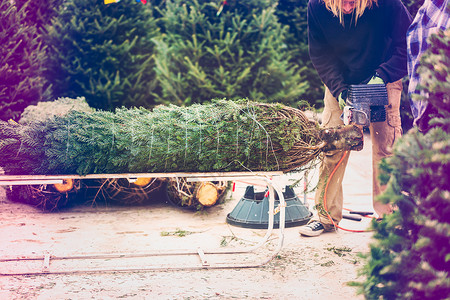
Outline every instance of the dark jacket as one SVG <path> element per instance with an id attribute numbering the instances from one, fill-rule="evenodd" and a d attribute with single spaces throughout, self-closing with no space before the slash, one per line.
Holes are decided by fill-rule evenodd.
<path id="1" fill-rule="evenodd" d="M 338 97 L 341 92 L 347 88 L 349 84 L 358 84 L 371 77 L 377 72 L 386 83 L 397 81 L 407 75 L 406 34 L 407 30 L 412 20 L 411 16 L 400 0 L 378 0 L 378 5 L 374 4 L 371 9 L 366 9 L 363 14 L 358 20 L 356 25 L 352 14 L 344 15 L 345 27 L 340 24 L 339 18 L 334 16 L 326 7 L 322 0 L 309 0 L 308 7 L 308 27 L 309 49 L 311 60 L 319 75 L 334 97 Z"/>

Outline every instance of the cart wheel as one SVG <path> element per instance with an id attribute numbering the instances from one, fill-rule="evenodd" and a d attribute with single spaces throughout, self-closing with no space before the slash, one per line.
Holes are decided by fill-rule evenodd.
<path id="1" fill-rule="evenodd" d="M 192 210 L 198 210 L 218 204 L 223 200 L 227 187 L 227 183 L 222 181 L 216 182 L 187 182 L 187 178 L 182 177 L 180 178 L 170 178 L 167 187 L 168 202 L 177 207 Z"/>

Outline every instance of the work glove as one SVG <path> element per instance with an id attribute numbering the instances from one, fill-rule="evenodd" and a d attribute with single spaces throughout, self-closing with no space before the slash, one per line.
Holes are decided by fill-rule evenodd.
<path id="1" fill-rule="evenodd" d="M 377 74 L 379 73 L 375 73 L 375 75 L 373 75 L 367 83 L 368 84 L 385 84 L 384 80 Z"/>
<path id="2" fill-rule="evenodd" d="M 347 99 L 347 95 L 348 91 L 347 90 L 343 90 L 345 91 L 342 91 L 338 97 L 339 107 L 342 111 L 346 105 Z"/>

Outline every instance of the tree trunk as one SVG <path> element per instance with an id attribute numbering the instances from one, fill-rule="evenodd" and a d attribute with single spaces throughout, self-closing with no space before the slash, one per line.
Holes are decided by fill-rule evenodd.
<path id="1" fill-rule="evenodd" d="M 343 126 L 322 129 L 320 133 L 320 137 L 323 141 L 325 143 L 323 149 L 321 150 L 325 152 L 335 150 L 352 150 L 359 151 L 363 149 L 363 133 L 362 129 L 354 125 L 349 125 Z"/>

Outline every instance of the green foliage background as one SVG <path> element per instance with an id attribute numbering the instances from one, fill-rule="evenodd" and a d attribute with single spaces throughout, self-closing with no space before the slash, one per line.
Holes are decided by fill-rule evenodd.
<path id="1" fill-rule="evenodd" d="M 19 10 L 23 9 L 26 16 L 23 25 L 31 26 L 36 27 L 39 34 L 43 34 L 46 30 L 45 27 L 52 23 L 53 19 L 57 16 L 60 6 L 65 0 L 51 0 L 41 1 L 19 0 L 14 0 L 15 4 Z"/>
<path id="2" fill-rule="evenodd" d="M 204 102 L 214 98 L 238 99 L 245 97 L 264 102 L 278 101 L 295 106 L 305 92 L 308 86 L 296 65 L 291 62 L 289 54 L 286 50 L 285 37 L 287 33 L 287 27 L 281 25 L 276 15 L 276 1 L 258 1 L 250 0 L 238 1 L 230 0 L 221 10 L 221 1 L 192 1 L 168 0 L 160 11 L 161 16 L 160 23 L 164 33 L 161 37 L 153 39 L 157 46 L 156 65 L 157 79 L 162 88 L 162 95 L 155 95 L 159 103 L 170 103 L 181 105 Z"/>
<path id="3" fill-rule="evenodd" d="M 53 84 L 54 92 L 54 97 L 69 97 L 74 98 L 83 96 L 92 107 L 109 110 L 122 106 L 151 106 L 155 103 L 148 96 L 154 89 L 155 76 L 153 70 L 153 58 L 154 46 L 150 39 L 157 35 L 159 31 L 150 10 L 143 7 L 142 3 L 124 1 L 106 6 L 102 0 L 70 0 L 64 2 L 60 8 L 56 17 L 44 36 L 45 42 L 48 46 L 48 55 L 45 64 L 47 68 L 47 79 Z"/>
<path id="4" fill-rule="evenodd" d="M 307 25 L 307 6 L 308 0 L 279 0 L 275 12 L 279 19 L 281 24 L 288 26 L 288 32 L 286 36 L 286 43 L 290 56 L 290 62 L 297 66 L 301 70 L 306 82 L 308 83 L 308 88 L 302 96 L 302 98 L 309 102 L 310 105 L 318 108 L 323 106 L 324 87 L 322 82 L 313 66 L 309 56 Z"/>
<path id="5" fill-rule="evenodd" d="M 43 75 L 43 62 L 45 58 L 45 48 L 35 26 L 27 26 L 27 13 L 25 7 L 19 9 L 10 3 L 10 1 L 1 1 L 0 4 L 0 111 L 0 119 L 6 120 L 11 119 L 18 120 L 23 110 L 29 105 L 42 100 L 48 100 L 51 92 Z"/>

